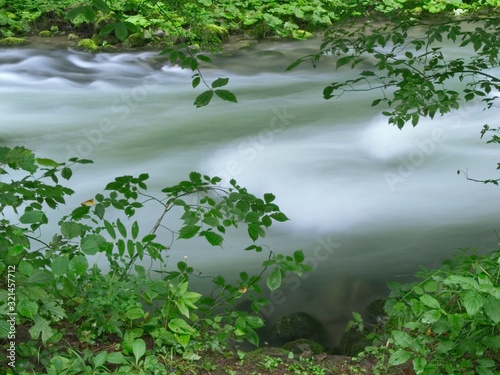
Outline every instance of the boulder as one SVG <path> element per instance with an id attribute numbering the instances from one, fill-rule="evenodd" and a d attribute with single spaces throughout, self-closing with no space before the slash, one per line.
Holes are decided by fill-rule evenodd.
<path id="1" fill-rule="evenodd" d="M 272 335 L 275 340 L 280 343 L 286 343 L 301 339 L 310 339 L 323 344 L 326 340 L 326 331 L 322 324 L 315 318 L 309 314 L 304 312 L 297 312 L 290 315 L 286 316 L 280 318 L 272 330 Z"/>

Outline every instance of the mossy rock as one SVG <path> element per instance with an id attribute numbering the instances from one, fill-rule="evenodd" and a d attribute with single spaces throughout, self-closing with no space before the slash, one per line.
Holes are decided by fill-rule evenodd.
<path id="1" fill-rule="evenodd" d="M 227 41 L 229 39 L 229 35 L 228 31 L 224 27 L 218 26 L 214 24 L 207 24 L 205 27 L 204 34 L 205 32 L 205 38 L 209 40 L 212 39 L 219 40 L 217 41 L 223 42 Z"/>
<path id="2" fill-rule="evenodd" d="M 75 41 L 75 42 L 80 40 L 80 38 L 77 34 L 71 33 L 69 35 L 68 33 L 67 40 L 70 41 Z"/>
<path id="3" fill-rule="evenodd" d="M 273 329 L 272 335 L 278 342 L 283 343 L 290 342 L 299 339 L 311 339 L 324 344 L 326 337 L 326 332 L 322 324 L 314 317 L 307 313 L 301 312 L 297 312 L 279 319 Z"/>
<path id="4" fill-rule="evenodd" d="M 141 47 L 145 45 L 146 43 L 146 39 L 145 39 L 143 34 L 141 33 L 135 33 L 130 35 L 129 35 L 125 41 L 123 43 L 124 46 L 128 48 Z"/>
<path id="5" fill-rule="evenodd" d="M 40 31 L 39 34 L 40 37 L 52 37 L 52 32 L 49 30 L 42 30 L 44 31 Z"/>
<path id="6" fill-rule="evenodd" d="M 380 325 L 384 324 L 387 319 L 387 315 L 384 308 L 387 299 L 377 299 L 373 301 L 366 307 L 367 321 L 371 323 Z"/>
<path id="7" fill-rule="evenodd" d="M 299 339 L 285 344 L 282 348 L 288 352 L 292 352 L 299 355 L 305 352 L 310 352 L 315 355 L 320 354 L 325 352 L 325 348 L 321 345 L 313 340 L 305 339 Z"/>
<path id="8" fill-rule="evenodd" d="M 293 38 L 301 40 L 304 40 L 312 38 L 314 35 L 313 33 L 303 30 L 293 30 L 292 33 Z"/>
<path id="9" fill-rule="evenodd" d="M 91 39 L 83 39 L 79 41 L 77 45 L 77 48 L 90 52 L 95 53 L 99 51 L 99 48 L 97 44 Z"/>
<path id="10" fill-rule="evenodd" d="M 29 44 L 28 40 L 26 38 L 8 37 L 7 38 L 1 39 L 0 42 L 0 46 L 21 46 Z"/>
<path id="11" fill-rule="evenodd" d="M 367 334 L 366 330 L 361 332 L 358 329 L 352 328 L 344 332 L 339 344 L 340 353 L 351 357 L 356 356 L 361 352 L 368 346 L 373 345 L 370 341 L 366 339 Z"/>

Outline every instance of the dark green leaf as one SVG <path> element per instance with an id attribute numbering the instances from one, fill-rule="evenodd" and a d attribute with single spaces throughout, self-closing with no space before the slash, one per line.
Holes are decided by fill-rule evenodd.
<path id="1" fill-rule="evenodd" d="M 211 86 L 215 89 L 216 88 L 226 86 L 228 84 L 229 78 L 218 78 L 213 82 Z"/>
<path id="2" fill-rule="evenodd" d="M 125 23 L 116 23 L 115 26 L 115 34 L 118 39 L 123 42 L 128 36 L 128 31 L 127 27 Z"/>
<path id="3" fill-rule="evenodd" d="M 185 226 L 179 230 L 179 239 L 183 238 L 184 239 L 188 239 L 194 237 L 202 227 L 194 225 L 188 225 L 190 226 Z"/>
<path id="4" fill-rule="evenodd" d="M 222 90 L 218 89 L 220 90 L 215 90 L 215 94 L 221 99 L 225 101 L 229 101 L 232 102 L 237 103 L 237 99 L 235 95 L 231 92 L 227 90 Z"/>
<path id="5" fill-rule="evenodd" d="M 218 234 L 211 231 L 206 231 L 201 233 L 207 240 L 212 246 L 221 246 L 223 242 L 223 237 Z"/>
<path id="6" fill-rule="evenodd" d="M 21 223 L 26 224 L 32 224 L 41 222 L 42 218 L 44 217 L 44 213 L 41 211 L 31 210 L 33 211 L 26 211 L 19 219 Z"/>
<path id="7" fill-rule="evenodd" d="M 215 93 L 211 90 L 207 90 L 198 96 L 195 100 L 194 105 L 198 108 L 205 106 L 209 104 L 214 94 Z"/>

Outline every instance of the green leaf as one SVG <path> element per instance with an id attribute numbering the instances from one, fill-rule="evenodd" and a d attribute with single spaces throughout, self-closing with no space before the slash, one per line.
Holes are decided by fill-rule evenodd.
<path id="1" fill-rule="evenodd" d="M 69 261 L 68 257 L 64 256 L 59 256 L 52 261 L 51 266 L 52 272 L 53 272 L 55 276 L 59 276 L 63 275 L 68 271 L 69 265 Z"/>
<path id="2" fill-rule="evenodd" d="M 305 257 L 302 250 L 298 250 L 293 253 L 293 257 L 296 263 L 302 263 L 304 261 Z"/>
<path id="3" fill-rule="evenodd" d="M 284 222 L 289 220 L 287 216 L 283 213 L 282 212 L 278 212 L 270 215 L 273 219 L 279 222 Z"/>
<path id="4" fill-rule="evenodd" d="M 52 273 L 45 269 L 36 269 L 30 276 L 25 283 L 30 284 L 39 284 L 43 285 L 47 284 L 51 281 L 52 281 L 53 277 Z"/>
<path id="5" fill-rule="evenodd" d="M 24 246 L 19 244 L 14 246 L 9 249 L 8 254 L 11 257 L 15 257 L 23 253 L 24 251 Z"/>
<path id="6" fill-rule="evenodd" d="M 410 359 L 411 355 L 411 354 L 403 349 L 399 349 L 393 353 L 392 354 L 389 359 L 389 366 L 395 366 L 400 365 L 405 363 Z"/>
<path id="7" fill-rule="evenodd" d="M 70 239 L 80 236 L 82 234 L 81 225 L 77 223 L 73 222 L 64 222 L 61 226 L 61 233 L 65 238 Z"/>
<path id="8" fill-rule="evenodd" d="M 480 310 L 484 303 L 483 299 L 480 294 L 474 291 L 469 291 L 462 296 L 462 300 L 466 309 L 468 314 L 470 315 L 474 315 L 475 314 Z"/>
<path id="9" fill-rule="evenodd" d="M 225 101 L 234 102 L 232 103 L 237 103 L 237 99 L 235 95 L 230 91 L 229 90 L 225 90 L 217 89 L 216 91 L 215 89 L 215 94 L 221 99 Z"/>
<path id="10" fill-rule="evenodd" d="M 127 237 L 127 232 L 126 228 L 122 222 L 121 222 L 119 218 L 118 218 L 116 222 L 117 228 L 122 237 L 125 238 Z"/>
<path id="11" fill-rule="evenodd" d="M 139 319 L 144 317 L 144 313 L 145 314 L 142 308 L 136 307 L 138 308 L 132 308 L 126 311 L 125 315 L 128 319 L 133 320 Z"/>
<path id="12" fill-rule="evenodd" d="M 20 299 L 18 303 L 17 304 L 16 309 L 19 314 L 28 318 L 29 318 L 33 319 L 35 315 L 38 311 L 38 305 L 35 301 L 27 299 Z"/>
<path id="13" fill-rule="evenodd" d="M 72 20 L 82 13 L 84 9 L 84 6 L 80 6 L 72 9 L 67 12 L 65 18 L 69 20 Z"/>
<path id="14" fill-rule="evenodd" d="M 492 297 L 489 297 L 483 307 L 485 313 L 495 324 L 499 324 L 500 322 L 500 301 L 497 300 Z"/>
<path id="15" fill-rule="evenodd" d="M 29 211 L 26 211 L 19 219 L 21 223 L 26 224 L 30 224 L 39 223 L 42 219 L 44 215 L 45 214 L 41 211 L 33 210 Z"/>
<path id="16" fill-rule="evenodd" d="M 215 93 L 211 90 L 208 90 L 197 96 L 199 97 L 197 97 L 195 100 L 194 105 L 198 108 L 205 106 L 209 104 L 214 94 Z"/>
<path id="17" fill-rule="evenodd" d="M 132 238 L 135 240 L 137 237 L 139 233 L 139 226 L 137 221 L 133 221 L 135 222 L 132 225 L 131 230 Z"/>
<path id="18" fill-rule="evenodd" d="M 52 335 L 53 337 L 54 332 L 50 327 L 49 322 L 37 314 L 34 319 L 34 324 L 29 330 L 30 333 L 32 338 L 36 340 L 41 335 L 43 343 L 44 342 L 46 342 Z"/>
<path id="19" fill-rule="evenodd" d="M 266 282 L 267 285 L 270 290 L 273 291 L 280 287 L 281 286 L 282 278 L 282 274 L 280 269 L 279 268 L 275 268 L 268 276 Z"/>
<path id="20" fill-rule="evenodd" d="M 212 246 L 221 246 L 223 242 L 223 237 L 220 235 L 211 231 L 205 231 L 201 233 L 207 240 Z"/>
<path id="21" fill-rule="evenodd" d="M 426 324 L 432 324 L 439 320 L 439 319 L 441 316 L 441 312 L 438 310 L 429 310 L 424 313 L 421 318 L 421 321 Z"/>
<path id="22" fill-rule="evenodd" d="M 133 344 L 132 345 L 132 350 L 135 358 L 136 364 L 137 365 L 141 357 L 145 354 L 146 350 L 146 345 L 144 341 L 144 340 L 139 338 L 139 339 L 134 340 Z"/>
<path id="23" fill-rule="evenodd" d="M 128 37 L 128 30 L 126 24 L 121 22 L 115 24 L 115 34 L 118 39 L 122 42 Z"/>
<path id="24" fill-rule="evenodd" d="M 211 86 L 215 89 L 216 88 L 226 86 L 228 84 L 229 78 L 218 78 L 213 82 Z"/>
<path id="25" fill-rule="evenodd" d="M 111 10 L 110 8 L 105 1 L 101 0 L 92 0 L 95 7 L 99 10 L 105 13 L 111 12 L 109 11 Z"/>
<path id="26" fill-rule="evenodd" d="M 431 296 L 426 294 L 420 296 L 420 301 L 425 304 L 425 305 L 435 309 L 441 309 L 440 304 L 438 300 Z"/>
<path id="27" fill-rule="evenodd" d="M 112 352 L 107 354 L 106 361 L 107 363 L 116 364 L 124 364 L 128 363 L 125 356 L 120 352 Z"/>
<path id="28" fill-rule="evenodd" d="M 192 225 L 188 226 L 185 226 L 179 230 L 179 239 L 183 238 L 184 239 L 188 239 L 194 237 L 198 232 L 201 228 L 200 226 Z"/>
<path id="29" fill-rule="evenodd" d="M 411 347 L 413 343 L 414 339 L 408 333 L 401 331 L 392 331 L 392 336 L 394 340 L 395 345 L 405 348 Z"/>
<path id="30" fill-rule="evenodd" d="M 98 353 L 98 354 L 94 356 L 93 360 L 93 364 L 94 368 L 97 368 L 102 366 L 105 364 L 107 357 L 107 353 L 106 351 L 102 351 Z"/>
<path id="31" fill-rule="evenodd" d="M 178 318 L 173 318 L 175 319 L 171 319 L 168 323 L 168 326 L 173 332 L 181 334 L 192 334 L 194 333 L 194 329 L 190 326 L 182 319 Z"/>
<path id="32" fill-rule="evenodd" d="M 106 220 L 104 220 L 104 225 L 106 229 L 106 230 L 113 240 L 117 239 L 116 238 L 116 234 L 114 228 L 111 223 Z"/>
<path id="33" fill-rule="evenodd" d="M 98 252 L 100 251 L 100 246 L 106 243 L 106 240 L 100 235 L 95 234 L 91 234 L 82 238 L 82 239 L 80 244 L 82 252 L 88 255 L 94 255 Z"/>
<path id="34" fill-rule="evenodd" d="M 59 165 L 60 164 L 51 159 L 45 158 L 36 158 L 36 162 L 40 165 L 42 166 L 53 167 L 58 167 Z"/>

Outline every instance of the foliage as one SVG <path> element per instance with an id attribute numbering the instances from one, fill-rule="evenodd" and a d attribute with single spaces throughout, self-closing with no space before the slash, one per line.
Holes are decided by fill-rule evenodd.
<path id="1" fill-rule="evenodd" d="M 423 270 L 416 275 L 423 280 L 412 284 L 402 285 L 394 282 L 389 284 L 391 293 L 385 304 L 385 309 L 388 319 L 381 331 L 369 335 L 378 343 L 386 341 L 385 345 L 367 348 L 364 352 L 376 355 L 379 359 L 378 370 L 385 374 L 388 368 L 410 362 L 416 374 L 457 374 L 470 373 L 492 375 L 498 372 L 500 341 L 500 251 L 495 251 L 481 256 L 464 251 L 444 263 L 438 270 Z M 358 317 L 358 321 L 350 324 L 363 330 L 363 323 Z"/>
<path id="2" fill-rule="evenodd" d="M 16 332 L 29 336 L 18 342 L 16 371 L 46 368 L 49 374 L 79 374 L 106 369 L 108 365 L 121 365 L 118 373 L 162 367 L 157 357 L 170 354 L 181 355 L 187 360 L 200 359 L 199 353 L 209 350 L 223 350 L 232 341 L 247 341 L 258 346 L 256 329 L 262 327 L 263 321 L 257 314 L 266 300 L 260 297 L 260 281 L 268 268 L 267 285 L 272 291 L 280 286 L 282 276 L 290 272 L 300 274 L 311 269 L 303 264 L 303 252 L 297 249 L 292 256 L 276 254 L 259 243 L 273 223 L 289 220 L 274 202 L 275 198 L 271 193 L 258 198 L 232 180 L 229 187 L 223 187 L 218 177 L 211 178 L 192 171 L 187 180 L 163 189 L 160 197 L 148 192 L 147 175 L 117 177 L 102 192 L 58 220 L 59 232 L 50 237 L 45 227 L 49 221 L 47 210 L 61 207 L 74 191 L 60 184 L 60 179 L 71 179 L 74 164 L 88 164 L 91 160 L 72 158 L 67 164 L 36 156 L 24 147 L 7 148 L 3 146 L 0 150 L 0 174 L 4 179 L 0 184 L 0 270 L 1 276 L 0 337 L 15 340 Z M 260 252 L 266 250 L 269 254 L 258 275 L 250 275 L 242 270 L 237 281 L 230 281 L 221 276 L 202 276 L 213 281 L 213 293 L 204 296 L 190 289 L 190 281 L 199 275 L 183 260 L 173 267 L 167 263 L 172 243 L 167 245 L 159 241 L 162 231 L 179 239 L 202 238 L 212 246 L 222 246 L 227 229 L 244 227 L 251 241 L 246 250 Z M 147 231 L 140 223 L 139 212 L 155 212 L 155 205 L 159 213 L 154 226 Z M 166 229 L 164 222 L 167 215 L 181 210 L 180 229 Z M 234 309 L 236 300 L 246 294 L 252 302 L 252 314 Z M 103 348 L 98 352 L 81 351 L 87 345 Z M 94 262 L 95 256 L 99 256 L 101 266 Z M 111 349 L 106 343 L 115 342 Z M 15 324 L 8 321 L 14 316 Z"/>

